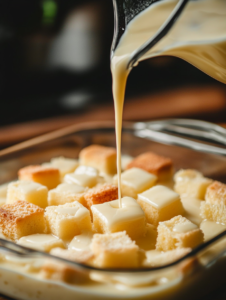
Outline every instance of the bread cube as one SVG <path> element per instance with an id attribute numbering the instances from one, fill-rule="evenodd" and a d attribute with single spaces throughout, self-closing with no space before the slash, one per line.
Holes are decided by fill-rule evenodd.
<path id="1" fill-rule="evenodd" d="M 44 163 L 43 162 L 42 166 L 50 168 L 55 168 L 59 169 L 60 175 L 62 180 L 66 174 L 74 172 L 75 170 L 78 166 L 79 165 L 78 160 L 69 158 L 61 157 L 55 157 L 57 158 L 52 158 L 50 162 Z"/>
<path id="2" fill-rule="evenodd" d="M 7 203 L 8 204 L 13 203 L 19 200 L 28 201 L 26 202 L 32 203 L 42 208 L 44 208 L 48 205 L 47 202 L 48 191 L 47 187 L 35 182 L 31 181 L 19 180 L 20 181 L 13 182 L 8 185 L 7 198 L 6 204 Z"/>
<path id="3" fill-rule="evenodd" d="M 134 167 L 143 169 L 144 170 L 157 176 L 159 181 L 164 181 L 168 180 L 172 177 L 173 171 L 173 164 L 171 159 L 156 154 L 152 152 L 147 152 L 138 156 L 128 164 L 127 169 L 134 168 Z"/>
<path id="4" fill-rule="evenodd" d="M 193 248 L 203 242 L 204 238 L 203 232 L 199 228 L 197 225 L 191 222 L 187 219 L 181 216 L 177 216 L 166 222 L 160 222 L 158 228 L 157 227 L 158 234 L 156 246 L 156 249 L 162 251 L 167 251 L 179 248 Z"/>
<path id="5" fill-rule="evenodd" d="M 212 221 L 205 220 L 200 224 L 200 228 L 204 234 L 204 240 L 206 241 L 216 236 L 222 232 L 226 230 L 226 225 L 221 224 L 217 223 L 216 223 Z"/>
<path id="6" fill-rule="evenodd" d="M 135 268 L 139 266 L 139 247 L 127 236 L 125 231 L 121 232 L 104 234 L 95 234 L 92 241 L 91 245 L 91 249 L 95 256 L 94 262 L 97 267 L 102 268 Z"/>
<path id="7" fill-rule="evenodd" d="M 44 217 L 44 210 L 41 208 L 31 203 L 24 201 L 18 201 L 11 204 L 7 204 L 3 205 L 0 209 L 0 229 L 5 236 L 13 240 L 17 240 L 24 236 L 25 236 L 37 233 L 44 233 L 46 229 L 46 225 Z"/>
<path id="8" fill-rule="evenodd" d="M 85 202 L 86 202 L 85 206 L 90 209 L 92 205 L 99 204 L 115 200 L 118 198 L 118 187 L 114 185 L 109 184 L 105 184 L 89 190 L 84 196 Z"/>
<path id="9" fill-rule="evenodd" d="M 207 188 L 206 197 L 206 201 L 202 203 L 201 204 L 201 217 L 210 221 L 218 222 L 219 223 L 226 224 L 226 185 L 222 183 L 215 181 Z"/>
<path id="10" fill-rule="evenodd" d="M 65 248 L 65 246 L 62 240 L 50 234 L 33 234 L 31 235 L 25 236 L 19 239 L 18 244 L 26 247 L 41 251 L 49 252 L 52 249 L 56 247 Z"/>
<path id="11" fill-rule="evenodd" d="M 75 202 L 57 206 L 50 206 L 46 208 L 45 216 L 46 218 L 49 232 L 57 236 L 62 239 L 70 240 L 76 235 L 80 234 L 86 230 L 91 230 L 91 221 L 90 214 L 89 210 L 84 207 L 83 205 L 76 201 Z"/>
<path id="12" fill-rule="evenodd" d="M 181 170 L 176 173 L 174 177 L 175 183 L 174 190 L 182 196 L 188 196 L 203 200 L 205 199 L 205 195 L 207 188 L 212 182 L 212 180 L 204 177 L 201 173 L 195 170 L 191 170 L 190 169 L 186 170 Z"/>
<path id="13" fill-rule="evenodd" d="M 74 173 L 66 174 L 64 178 L 64 182 L 69 183 L 73 183 L 84 187 L 88 187 L 91 188 L 97 184 L 98 176 L 99 173 L 97 169 L 92 167 L 83 166 L 79 166 Z"/>
<path id="14" fill-rule="evenodd" d="M 124 171 L 121 175 L 121 181 L 122 197 L 126 196 L 131 197 L 136 199 L 137 198 L 137 194 L 142 192 L 148 189 L 154 185 L 157 180 L 156 176 L 138 168 L 131 168 L 131 169 Z M 114 178 L 114 183 L 118 185 L 118 179 L 117 174 Z"/>
<path id="15" fill-rule="evenodd" d="M 183 257 L 193 250 L 190 248 L 180 248 L 178 249 L 170 250 L 166 252 L 163 252 L 155 250 L 147 251 L 146 254 L 146 258 L 143 263 L 143 266 L 146 267 L 152 267 L 163 266 L 171 263 Z"/>
<path id="16" fill-rule="evenodd" d="M 166 187 L 161 185 L 157 185 L 142 193 L 138 194 L 138 198 L 137 202 L 139 203 L 143 210 L 146 216 L 147 222 L 157 226 L 160 221 L 168 220 L 177 215 L 183 214 L 184 210 L 178 194 Z"/>
<path id="17" fill-rule="evenodd" d="M 114 174 L 117 172 L 116 163 L 116 152 L 115 148 L 108 147 L 97 145 L 92 145 L 85 148 L 81 151 L 79 155 L 80 163 L 83 165 L 91 166 L 96 168 L 100 171 L 104 173 L 110 174 Z"/>
<path id="18" fill-rule="evenodd" d="M 32 165 L 23 168 L 19 170 L 18 175 L 20 180 L 30 180 L 41 184 L 45 186 L 49 189 L 53 189 L 54 188 L 59 184 L 60 184 L 60 173 L 58 169 L 54 168 L 48 168 L 43 166 L 37 165 Z"/>
<path id="19" fill-rule="evenodd" d="M 82 204 L 84 205 L 85 203 L 84 198 L 84 194 L 86 190 L 87 189 L 80 185 L 65 183 L 59 184 L 56 188 L 49 191 L 48 196 L 48 204 L 49 206 L 54 205 L 62 205 L 66 203 L 69 203 L 77 201 Z"/>
<path id="20" fill-rule="evenodd" d="M 91 206 L 91 208 L 93 215 L 93 222 L 95 230 L 99 233 L 111 233 L 121 231 L 126 231 L 129 236 L 133 239 L 140 237 L 145 235 L 146 231 L 146 222 L 145 215 L 143 211 L 140 206 L 135 199 L 129 197 L 125 197 L 121 199 L 122 203 L 122 207 L 119 207 L 119 200 L 116 200 L 104 203 Z"/>

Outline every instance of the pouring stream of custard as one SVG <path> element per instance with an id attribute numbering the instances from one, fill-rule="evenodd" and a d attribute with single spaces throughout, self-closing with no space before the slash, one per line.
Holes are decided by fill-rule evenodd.
<path id="1" fill-rule="evenodd" d="M 226 83 L 226 0 L 200 0 L 198 1 L 190 1 L 173 27 L 166 37 L 165 37 L 143 56 L 141 60 L 147 59 L 153 57 L 165 55 L 175 56 L 184 59 L 209 75 L 221 82 Z M 130 71 L 126 68 L 135 50 L 136 50 L 154 35 L 161 26 L 167 19 L 177 3 L 177 0 L 168 0 L 155 3 L 135 17 L 129 24 L 118 45 L 111 60 L 111 69 L 113 81 L 113 92 L 115 111 L 115 122 L 116 134 L 117 156 L 118 192 L 119 203 L 121 208 L 121 135 L 123 110 L 125 91 L 127 79 Z"/>

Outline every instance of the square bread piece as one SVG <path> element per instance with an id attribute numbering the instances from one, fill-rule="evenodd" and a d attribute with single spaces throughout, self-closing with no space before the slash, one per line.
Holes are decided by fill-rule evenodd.
<path id="1" fill-rule="evenodd" d="M 204 177 L 201 173 L 195 170 L 189 169 L 185 170 L 181 170 L 176 173 L 174 177 L 175 183 L 174 190 L 182 196 L 188 196 L 196 198 L 202 200 L 206 199 L 205 198 L 206 191 L 208 187 L 212 182 L 212 180 Z"/>
<path id="2" fill-rule="evenodd" d="M 79 166 L 75 171 L 74 173 L 66 174 L 64 178 L 64 182 L 67 183 L 73 183 L 81 186 L 86 187 L 92 188 L 93 187 L 97 184 L 99 175 L 99 171 L 95 168 L 86 166 Z"/>
<path id="3" fill-rule="evenodd" d="M 144 170 L 148 172 L 157 176 L 159 181 L 163 181 L 170 180 L 172 176 L 173 172 L 173 164 L 171 159 L 156 154 L 152 152 L 147 152 L 138 156 L 127 165 L 127 169 L 134 168 L 134 167 L 143 169 Z"/>
<path id="4" fill-rule="evenodd" d="M 80 163 L 83 165 L 91 166 L 96 168 L 101 172 L 108 174 L 115 174 L 117 173 L 116 162 L 116 149 L 114 148 L 97 145 L 92 145 L 87 147 L 82 150 L 81 151 L 79 155 Z"/>
<path id="5" fill-rule="evenodd" d="M 206 201 L 202 203 L 201 204 L 201 216 L 204 220 L 205 219 L 223 224 L 226 224 L 226 184 L 220 183 L 222 182 L 215 181 L 207 188 L 206 197 Z"/>
<path id="6" fill-rule="evenodd" d="M 121 175 L 121 182 L 122 196 L 124 197 L 126 196 L 131 197 L 136 199 L 138 193 L 141 193 L 146 190 L 153 186 L 157 180 L 156 176 L 145 171 L 139 168 L 131 168 L 131 169 L 124 171 Z M 114 184 L 118 185 L 118 177 L 117 174 L 114 178 Z"/>
<path id="7" fill-rule="evenodd" d="M 160 221 L 164 221 L 168 220 L 177 215 L 183 214 L 184 211 L 179 195 L 173 191 L 166 187 L 161 185 L 157 185 L 142 193 L 138 194 L 138 198 L 137 202 L 139 203 L 143 210 L 145 214 L 147 222 L 157 226 Z"/>
<path id="8" fill-rule="evenodd" d="M 45 167 L 55 168 L 59 169 L 60 175 L 62 180 L 66 174 L 74 172 L 76 168 L 77 168 L 79 164 L 77 159 L 74 159 L 62 157 L 55 157 L 57 158 L 52 158 L 50 162 L 44 163 L 41 165 Z"/>
<path id="9" fill-rule="evenodd" d="M 91 249 L 95 256 L 94 263 L 97 267 L 102 268 L 135 268 L 139 266 L 139 247 L 127 236 L 125 231 L 121 232 L 106 234 L 95 234 L 92 240 Z"/>
<path id="10" fill-rule="evenodd" d="M 6 204 L 7 203 L 8 204 L 13 203 L 19 200 L 28 201 L 26 202 L 32 203 L 42 208 L 44 208 L 48 205 L 47 201 L 48 191 L 47 187 L 35 182 L 31 181 L 19 180 L 20 181 L 13 182 L 8 185 L 7 198 Z"/>
<path id="11" fill-rule="evenodd" d="M 62 205 L 66 203 L 69 203 L 77 201 L 82 204 L 84 205 L 85 203 L 84 198 L 84 194 L 87 189 L 82 186 L 74 184 L 64 183 L 60 184 L 56 188 L 49 191 L 48 196 L 48 204 L 49 206 L 54 205 Z"/>
<path id="12" fill-rule="evenodd" d="M 158 228 L 157 227 L 158 234 L 157 238 L 156 249 L 160 251 L 167 251 L 179 248 L 193 248 L 195 247 L 204 241 L 204 237 L 203 233 L 196 224 L 192 223 L 187 219 L 181 216 L 177 216 L 166 222 L 160 222 Z"/>
<path id="13" fill-rule="evenodd" d="M 46 225 L 44 215 L 44 210 L 36 205 L 29 203 L 25 201 L 18 201 L 11 204 L 7 204 L 3 205 L 0 209 L 0 229 L 4 235 L 8 238 L 13 240 L 17 240 L 24 236 L 25 236 L 37 233 L 44 233 L 46 229 Z"/>
<path id="14" fill-rule="evenodd" d="M 45 186 L 49 189 L 53 189 L 54 188 L 59 184 L 60 184 L 60 173 L 58 169 L 54 168 L 48 168 L 43 166 L 37 165 L 32 165 L 23 168 L 19 170 L 18 175 L 20 180 L 30 180 L 41 184 Z"/>
<path id="15" fill-rule="evenodd" d="M 110 233 L 122 231 L 126 231 L 129 236 L 133 239 L 140 237 L 145 235 L 146 231 L 146 222 L 145 215 L 143 211 L 140 206 L 135 199 L 129 197 L 125 197 L 121 199 L 122 203 L 122 207 L 119 207 L 119 200 L 116 200 L 104 203 L 91 206 L 91 208 L 93 215 L 93 223 L 95 230 L 99 233 Z"/>
<path id="16" fill-rule="evenodd" d="M 118 187 L 114 185 L 110 184 L 105 184 L 89 190 L 84 196 L 85 202 L 85 206 L 90 209 L 91 209 L 91 206 L 94 205 L 103 203 L 118 199 Z"/>
<path id="17" fill-rule="evenodd" d="M 49 232 L 57 236 L 62 239 L 70 240 L 76 235 L 80 235 L 83 231 L 90 230 L 91 232 L 91 219 L 89 210 L 84 207 L 83 205 L 76 201 L 75 202 L 57 206 L 50 206 L 46 208 L 45 215 L 48 227 Z"/>
<path id="18" fill-rule="evenodd" d="M 62 240 L 50 234 L 35 234 L 31 235 L 25 236 L 19 239 L 18 244 L 26 247 L 41 251 L 48 252 L 52 249 L 57 247 L 64 248 L 65 248 L 65 246 Z"/>

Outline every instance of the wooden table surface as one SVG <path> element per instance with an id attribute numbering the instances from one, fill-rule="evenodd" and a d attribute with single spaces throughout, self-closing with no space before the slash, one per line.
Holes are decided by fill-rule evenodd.
<path id="1" fill-rule="evenodd" d="M 134 99 L 131 99 L 125 103 L 124 120 L 136 121 L 157 119 L 161 118 L 182 117 L 209 119 L 209 117 L 214 116 L 216 121 L 218 115 L 222 117 L 222 112 L 226 112 L 226 89 L 220 88 L 216 86 L 211 86 L 209 87 L 189 88 L 167 92 L 164 92 L 153 95 L 149 95 Z M 7 126 L 0 128 L 0 147 L 2 148 L 51 131 L 70 125 L 86 121 L 105 120 L 114 120 L 114 113 L 113 104 L 108 104 L 95 107 L 79 114 L 54 118 Z M 222 286 L 200 300 L 226 300 L 226 286 Z M 0 295 L 0 300 L 11 299 Z M 224 121 L 226 122 L 226 117 Z"/>

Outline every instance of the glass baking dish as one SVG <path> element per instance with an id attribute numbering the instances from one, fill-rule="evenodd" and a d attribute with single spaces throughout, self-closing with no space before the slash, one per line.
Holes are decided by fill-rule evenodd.
<path id="1" fill-rule="evenodd" d="M 18 299 L 28 300 L 29 299 L 56 300 L 65 298 L 69 300 L 74 299 L 151 299 L 198 299 L 206 293 L 226 281 L 224 274 L 226 266 L 226 231 L 194 249 L 184 257 L 170 264 L 159 267 L 133 270 L 99 269 L 52 256 L 48 254 L 23 247 L 0 238 L 0 293 Z M 182 134 L 183 138 L 177 137 L 181 132 L 174 119 L 174 124 L 167 122 L 133 123 L 125 123 L 123 128 L 122 141 L 122 153 L 134 156 L 147 151 L 152 151 L 173 159 L 175 170 L 182 168 L 193 168 L 198 170 L 208 177 L 226 182 L 226 160 L 224 147 L 210 145 L 210 141 L 218 142 L 222 144 L 226 143 L 226 136 L 224 131 L 216 133 L 218 140 L 211 134 L 215 131 L 204 124 L 206 135 L 193 126 L 193 130 L 184 128 Z M 81 149 L 91 144 L 97 144 L 115 147 L 114 122 L 96 122 L 76 125 L 47 134 L 4 150 L 0 151 L 0 185 L 16 179 L 18 169 L 31 164 L 38 164 L 48 161 L 53 157 L 61 156 L 76 158 Z M 63 281 L 53 277 L 44 280 L 41 275 L 40 270 L 47 260 L 65 267 L 65 270 L 73 270 L 73 281 L 70 276 Z M 201 138 L 200 135 L 209 142 L 200 144 L 193 140 L 194 136 Z M 200 150 L 196 151 L 189 148 Z"/>

